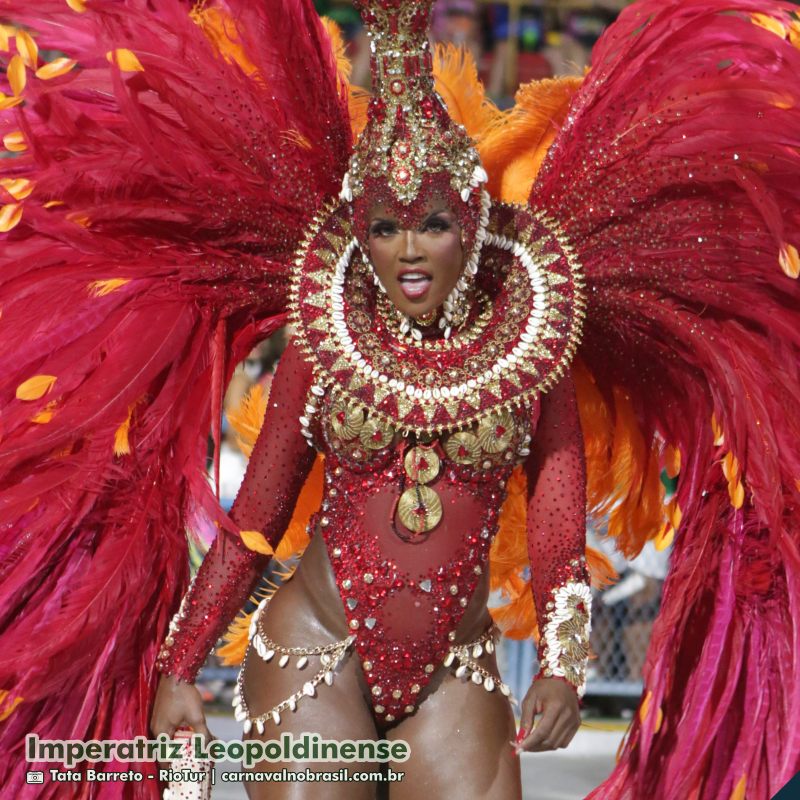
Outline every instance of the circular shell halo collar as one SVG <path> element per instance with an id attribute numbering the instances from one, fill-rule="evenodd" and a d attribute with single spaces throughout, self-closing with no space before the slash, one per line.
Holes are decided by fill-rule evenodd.
<path id="1" fill-rule="evenodd" d="M 476 286 L 487 307 L 476 310 L 457 337 L 414 344 L 399 338 L 377 309 L 378 295 L 370 268 L 363 262 L 353 230 L 349 203 L 337 201 L 327 204 L 314 219 L 298 251 L 293 272 L 290 299 L 290 317 L 303 352 L 313 366 L 316 383 L 354 407 L 360 407 L 400 432 L 425 435 L 460 430 L 501 411 L 530 407 L 563 376 L 579 343 L 585 310 L 583 272 L 570 245 L 557 223 L 541 212 L 504 203 L 492 205 Z M 480 335 L 470 336 L 470 326 L 480 324 Z"/>

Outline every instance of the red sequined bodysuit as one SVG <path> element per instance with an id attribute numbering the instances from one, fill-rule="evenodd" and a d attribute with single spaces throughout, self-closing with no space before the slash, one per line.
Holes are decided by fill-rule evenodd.
<path id="1" fill-rule="evenodd" d="M 276 547 L 319 448 L 325 455 L 324 499 L 310 527 L 323 534 L 344 610 L 371 694 L 375 715 L 389 723 L 413 712 L 420 692 L 455 639 L 455 631 L 487 562 L 508 478 L 515 465 L 524 462 L 528 476 L 528 550 L 533 570 L 533 593 L 541 630 L 539 676 L 562 676 L 581 693 L 588 632 L 588 577 L 585 564 L 585 472 L 583 446 L 572 380 L 567 372 L 548 392 L 529 396 L 526 402 L 485 410 L 462 428 L 436 431 L 403 430 L 389 421 L 389 412 L 413 414 L 416 408 L 397 399 L 405 385 L 392 377 L 394 392 L 382 391 L 342 367 L 331 328 L 322 324 L 327 306 L 303 288 L 299 274 L 295 321 L 298 332 L 282 358 L 272 386 L 265 420 L 230 516 L 244 530 L 259 530 Z M 371 279 L 355 265 L 346 281 L 347 319 L 361 351 L 401 374 L 426 359 L 444 376 L 464 361 L 472 369 L 516 340 L 508 319 L 525 320 L 536 296 L 519 265 L 499 239 L 483 262 L 484 305 L 478 303 L 464 339 L 450 344 L 408 344 L 397 339 L 389 321 L 377 311 L 380 302 L 365 290 Z M 190 589 L 161 664 L 162 671 L 192 681 L 211 648 L 252 591 L 270 558 L 248 550 L 237 536 L 223 533 L 214 541 Z M 553 360 L 569 356 L 568 296 L 566 259 L 561 259 L 546 279 L 560 290 L 547 298 Z M 340 380 L 353 390 L 372 392 L 362 405 L 326 381 L 322 362 L 315 362 L 313 353 L 329 353 Z M 497 385 L 515 387 L 528 362 L 521 358 L 512 371 L 499 369 Z M 543 236 L 542 225 L 530 219 L 515 219 L 518 226 L 525 222 Z M 313 279 L 332 271 L 321 262 Z M 547 374 L 541 356 L 536 356 L 539 372 Z M 508 223 L 501 210 L 496 224 Z"/>

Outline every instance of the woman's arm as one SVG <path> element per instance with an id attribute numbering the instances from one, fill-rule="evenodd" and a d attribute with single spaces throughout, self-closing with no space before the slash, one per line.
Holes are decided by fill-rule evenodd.
<path id="1" fill-rule="evenodd" d="M 315 453 L 301 434 L 300 422 L 311 377 L 311 370 L 295 343 L 291 342 L 282 356 L 271 386 L 264 422 L 253 449 L 242 484 L 228 516 L 243 530 L 260 530 L 272 547 L 276 546 L 290 522 L 297 498 L 314 461 Z M 212 544 L 183 599 L 156 664 L 162 674 L 192 683 L 212 647 L 252 592 L 271 557 L 249 550 L 239 536 L 221 530 Z"/>
<path id="2" fill-rule="evenodd" d="M 579 723 L 577 698 L 584 693 L 591 608 L 589 579 L 585 558 L 586 534 L 586 473 L 584 447 L 572 378 L 569 372 L 551 391 L 542 396 L 541 413 L 526 466 L 528 485 L 527 534 L 532 576 L 532 587 L 540 634 L 538 651 L 540 668 L 523 706 L 522 726 L 531 725 L 534 713 L 545 712 L 535 733 L 522 743 L 525 749 L 547 749 L 567 745 Z"/>

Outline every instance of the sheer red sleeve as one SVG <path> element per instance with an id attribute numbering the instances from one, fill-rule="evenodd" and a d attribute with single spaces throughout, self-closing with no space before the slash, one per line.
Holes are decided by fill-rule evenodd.
<path id="1" fill-rule="evenodd" d="M 243 481 L 229 514 L 240 530 L 260 530 L 272 546 L 276 546 L 290 522 L 296 501 L 315 458 L 315 452 L 301 433 L 301 418 L 311 378 L 311 370 L 296 344 L 290 343 L 280 361 L 271 386 L 264 423 L 254 446 Z M 271 557 L 247 549 L 239 536 L 221 530 L 210 547 L 173 620 L 156 665 L 162 673 L 192 682 L 219 637 L 250 595 Z"/>
<path id="2" fill-rule="evenodd" d="M 541 414 L 526 466 L 528 481 L 528 549 L 532 572 L 532 586 L 540 633 L 538 650 L 540 669 L 535 678 L 558 677 L 573 685 L 580 697 L 584 693 L 591 611 L 591 597 L 585 556 L 586 534 L 586 472 L 583 442 L 572 377 L 568 373 L 551 391 L 542 396 Z"/>

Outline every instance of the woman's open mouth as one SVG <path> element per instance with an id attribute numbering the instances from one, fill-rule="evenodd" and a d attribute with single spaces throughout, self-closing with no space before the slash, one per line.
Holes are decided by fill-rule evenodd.
<path id="1" fill-rule="evenodd" d="M 425 296 L 429 289 L 432 282 L 432 277 L 427 273 L 420 271 L 412 271 L 410 270 L 400 274 L 398 278 L 401 288 L 405 296 L 410 299 L 419 299 Z"/>

